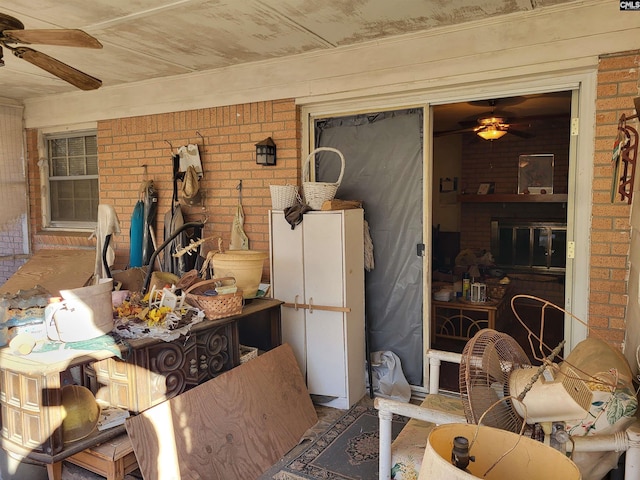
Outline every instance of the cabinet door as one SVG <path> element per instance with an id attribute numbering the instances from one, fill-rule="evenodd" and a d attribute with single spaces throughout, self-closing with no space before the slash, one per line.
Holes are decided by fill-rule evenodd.
<path id="1" fill-rule="evenodd" d="M 304 249 L 304 274 L 307 303 L 315 305 L 338 307 L 344 307 L 344 268 L 343 215 L 339 212 L 328 214 L 313 214 L 305 216 L 303 241 Z M 341 397 L 346 396 L 346 372 L 344 327 L 345 317 L 344 313 L 321 310 L 314 310 L 306 312 L 307 383 L 310 394 Z"/>
<path id="2" fill-rule="evenodd" d="M 343 313 L 314 310 L 313 313 L 307 312 L 306 319 L 307 345 L 307 385 L 310 394 L 325 396 L 346 397 L 346 369 Z"/>
<path id="3" fill-rule="evenodd" d="M 303 246 L 304 256 L 304 273 L 305 291 L 308 303 L 312 302 L 319 305 L 336 306 L 344 306 L 344 268 L 343 215 L 339 212 L 330 214 L 317 214 L 305 215 L 304 224 Z"/>
<path id="4" fill-rule="evenodd" d="M 303 243 L 302 239 L 303 225 L 299 225 L 293 231 L 284 218 L 283 211 L 274 211 L 271 215 L 271 288 L 273 297 L 288 303 L 306 303 L 305 296 L 303 268 Z M 292 308 L 283 307 L 281 315 L 282 341 L 291 345 L 303 375 L 306 373 L 305 328 L 305 313 L 303 309 L 296 310 Z"/>

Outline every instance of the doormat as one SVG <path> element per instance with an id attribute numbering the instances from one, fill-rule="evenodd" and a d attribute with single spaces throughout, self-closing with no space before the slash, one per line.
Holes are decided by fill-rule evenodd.
<path id="1" fill-rule="evenodd" d="M 293 459 L 289 461 L 276 473 L 270 478 L 277 480 L 322 479 L 327 480 L 369 480 L 378 478 L 379 422 L 377 409 L 360 405 L 355 405 L 329 428 Z M 407 421 L 407 417 L 393 415 L 392 424 L 392 438 L 396 437 Z"/>

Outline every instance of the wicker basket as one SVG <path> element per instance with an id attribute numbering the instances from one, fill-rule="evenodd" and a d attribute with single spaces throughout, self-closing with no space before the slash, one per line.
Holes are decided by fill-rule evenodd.
<path id="1" fill-rule="evenodd" d="M 499 300 L 503 298 L 507 291 L 509 285 L 505 285 L 501 284 L 496 280 L 487 280 L 486 285 L 487 283 L 487 298 L 494 300 Z"/>
<path id="2" fill-rule="evenodd" d="M 320 210 L 325 201 L 334 199 L 338 188 L 340 185 L 343 177 L 345 166 L 345 159 L 342 153 L 337 149 L 329 147 L 319 147 L 312 151 L 308 156 L 303 167 L 303 191 L 305 203 L 315 210 Z M 322 151 L 326 151 L 335 153 L 340 157 L 341 163 L 341 170 L 338 178 L 335 183 L 321 182 L 312 182 L 308 181 L 309 177 L 309 173 L 310 163 L 315 154 Z"/>
<path id="3" fill-rule="evenodd" d="M 223 318 L 242 313 L 243 301 L 243 292 L 239 288 L 235 293 L 227 294 L 221 294 L 210 296 L 203 293 L 210 289 L 205 287 L 209 286 L 219 284 L 225 281 L 235 281 L 234 277 L 225 277 L 223 278 L 214 278 L 195 283 L 184 291 L 187 303 L 204 311 L 206 319 L 213 320 Z"/>
<path id="4" fill-rule="evenodd" d="M 240 363 L 243 364 L 247 362 L 252 359 L 257 358 L 258 354 L 258 348 L 249 346 L 247 346 L 240 344 Z"/>
<path id="5" fill-rule="evenodd" d="M 272 208 L 275 210 L 283 210 L 296 204 L 298 195 L 298 187 L 294 185 L 290 185 L 270 185 L 270 190 L 272 202 Z"/>

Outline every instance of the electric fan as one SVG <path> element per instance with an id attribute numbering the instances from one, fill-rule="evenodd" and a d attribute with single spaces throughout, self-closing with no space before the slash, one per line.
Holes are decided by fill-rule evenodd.
<path id="1" fill-rule="evenodd" d="M 460 372 L 460 389 L 466 417 L 471 423 L 478 423 L 480 416 L 485 413 L 484 424 L 519 433 L 523 419 L 529 424 L 563 421 L 580 421 L 589 416 L 596 392 L 601 392 L 608 398 L 597 400 L 598 405 L 613 403 L 615 394 L 626 387 L 631 387 L 631 372 L 625 358 L 603 341 L 595 338 L 588 338 L 578 344 L 565 361 L 559 364 L 549 362 L 537 368 L 533 367 L 520 345 L 511 336 L 489 329 L 482 329 L 466 345 L 463 351 Z M 637 402 L 631 401 L 622 413 L 626 419 L 635 413 Z M 521 401 L 510 401 L 511 397 L 517 398 Z"/>
<path id="2" fill-rule="evenodd" d="M 635 421 L 637 399 L 633 390 L 632 373 L 626 358 L 602 340 L 592 337 L 580 342 L 564 360 L 557 364 L 552 362 L 563 346 L 563 342 L 546 356 L 539 367 L 534 367 L 518 343 L 511 336 L 489 329 L 483 329 L 467 342 L 461 356 L 460 373 L 460 391 L 467 421 L 477 424 L 482 417 L 482 424 L 518 433 L 522 431 L 524 421 L 528 425 L 540 424 L 545 434 L 545 443 L 550 444 L 553 422 L 561 422 L 562 427 L 552 432 L 561 432 L 553 438 L 562 448 L 575 450 L 594 451 L 586 442 L 576 443 L 576 439 L 587 436 L 600 437 L 600 445 L 593 454 L 586 454 L 578 460 L 573 456 L 584 478 L 599 479 L 617 464 L 617 459 L 621 451 L 630 447 L 621 439 L 612 438 Z M 615 461 L 602 462 L 603 452 L 612 453 Z M 537 336 L 516 316 L 529 332 L 532 349 L 531 336 Z M 544 300 L 537 299 L 560 310 L 564 310 Z M 541 352 L 548 347 L 539 340 Z"/>

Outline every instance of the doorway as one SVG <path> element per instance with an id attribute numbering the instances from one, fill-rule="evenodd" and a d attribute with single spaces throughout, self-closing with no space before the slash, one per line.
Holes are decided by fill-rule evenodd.
<path id="1" fill-rule="evenodd" d="M 455 113 L 457 105 L 463 104 L 469 109 L 467 100 L 478 94 L 475 88 L 467 86 L 464 91 L 443 89 L 431 92 L 422 92 L 400 96 L 360 99 L 327 100 L 319 97 L 302 106 L 303 132 L 306 153 L 317 145 L 314 128 L 316 120 L 344 118 L 363 112 L 381 112 L 416 106 L 424 113 L 422 130 L 425 134 L 422 145 L 423 163 L 420 178 L 425 180 L 422 189 L 422 238 L 426 242 L 425 255 L 422 259 L 424 295 L 421 310 L 423 318 L 420 356 L 403 360 L 403 371 L 406 363 L 423 365 L 422 383 L 411 380 L 412 390 L 426 393 L 431 389 L 429 377 L 430 352 L 433 348 L 433 335 L 430 329 L 431 324 L 432 236 L 437 235 L 436 227 L 439 223 L 442 231 L 446 231 L 447 221 L 453 222 L 459 232 L 460 214 L 440 216 L 431 207 L 442 201 L 454 203 L 463 186 L 460 182 L 462 171 L 454 171 L 459 181 L 456 192 L 449 191 L 448 199 L 440 197 L 439 178 L 448 176 L 433 170 L 436 166 L 433 161 L 435 142 L 454 142 L 455 135 L 434 137 L 432 132 L 444 129 L 459 129 L 459 117 L 448 116 L 449 112 Z M 516 96 L 525 91 L 527 97 L 536 96 L 545 98 L 546 93 L 571 92 L 571 118 L 580 117 L 580 123 L 572 123 L 569 152 L 568 199 L 566 204 L 567 242 L 575 246 L 575 258 L 568 257 L 566 261 L 564 306 L 571 315 L 564 315 L 565 354 L 587 336 L 586 327 L 570 316 L 584 319 L 588 317 L 584 292 L 588 291 L 589 268 L 588 241 L 591 214 L 589 200 L 592 192 L 590 172 L 593 168 L 593 135 L 595 112 L 596 75 L 592 73 L 579 73 L 501 83 L 491 86 L 481 85 L 482 95 L 500 98 L 506 92 Z M 435 361 L 442 360 L 442 367 L 457 356 L 446 352 L 441 355 L 436 354 Z M 460 158 L 461 142 L 456 141 L 456 146 L 451 147 L 450 158 Z M 471 112 L 472 116 L 487 110 L 486 105 Z M 374 195 L 386 195 L 385 191 L 375 191 Z M 389 323 L 390 335 L 397 335 Z M 337 196 L 344 199 L 341 186 Z M 445 182 L 443 191 L 451 187 Z M 499 143 L 493 142 L 493 149 Z M 449 161 L 450 167 L 456 163 Z M 328 180 L 336 181 L 334 176 Z"/>
<path id="2" fill-rule="evenodd" d="M 531 350 L 527 338 L 527 331 L 511 309 L 510 300 L 514 295 L 527 294 L 542 298 L 563 307 L 565 303 L 566 253 L 571 142 L 570 129 L 572 90 L 549 93 L 464 102 L 433 107 L 433 147 L 432 216 L 434 227 L 432 247 L 432 275 L 431 348 L 460 354 L 467 340 L 480 328 L 492 327 L 515 338 L 528 354 Z M 541 312 L 539 304 L 518 300 L 516 313 L 529 328 L 539 335 Z M 543 341 L 553 349 L 565 336 L 564 315 L 556 313 L 555 318 L 546 318 Z M 458 370 L 455 364 L 443 364 L 440 379 L 441 388 L 458 391 Z M 472 302 L 470 298 L 456 296 L 462 289 L 463 277 L 467 277 L 485 292 L 486 300 Z M 539 160 L 545 172 L 539 181 L 527 183 L 524 169 Z M 441 301 L 447 289 L 452 292 L 445 302 Z"/>
<path id="3" fill-rule="evenodd" d="M 374 268 L 365 273 L 365 308 L 370 351 L 391 351 L 399 357 L 406 380 L 413 385 L 423 385 L 423 255 L 423 172 L 423 109 L 417 108 L 314 119 L 315 147 L 333 147 L 341 151 L 345 158 L 345 170 L 338 194 L 338 198 L 363 201 L 365 215 L 373 245 Z M 322 152 L 315 156 L 315 177 L 317 181 L 335 182 L 340 172 L 339 162 L 329 154 Z"/>

